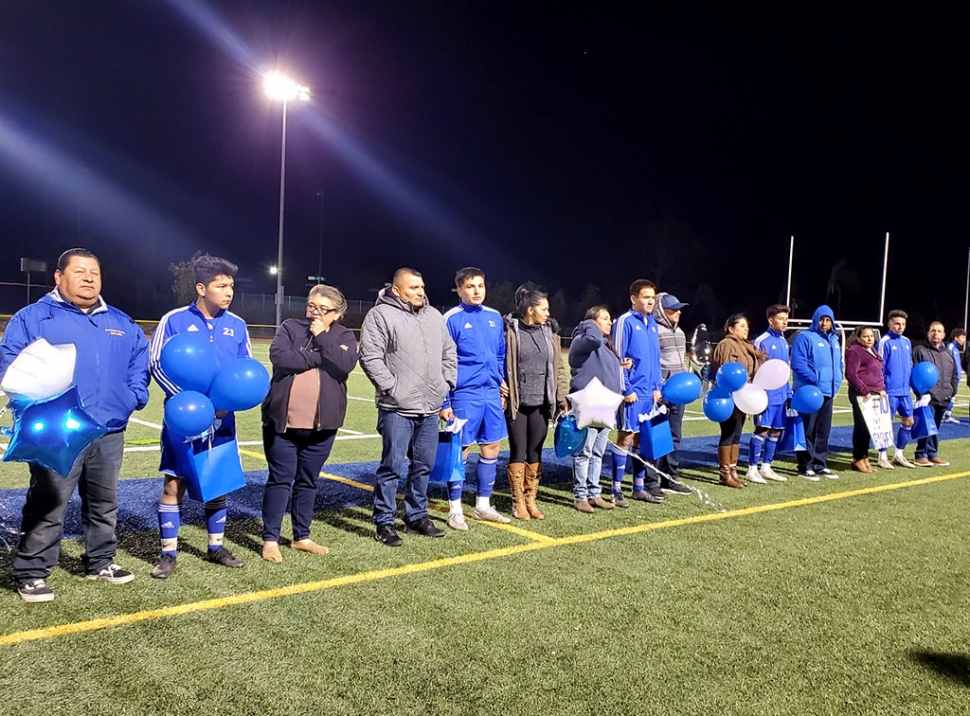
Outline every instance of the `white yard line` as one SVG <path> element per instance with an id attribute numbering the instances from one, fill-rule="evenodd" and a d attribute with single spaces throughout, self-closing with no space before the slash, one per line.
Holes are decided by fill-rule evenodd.
<path id="1" fill-rule="evenodd" d="M 139 419 L 140 418 L 130 417 L 128 422 L 132 422 L 141 425 L 154 428 L 158 430 L 161 430 L 163 426 L 162 425 Z"/>

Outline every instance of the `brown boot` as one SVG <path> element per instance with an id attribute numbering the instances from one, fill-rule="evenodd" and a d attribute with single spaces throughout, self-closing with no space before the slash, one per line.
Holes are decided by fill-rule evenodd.
<path id="1" fill-rule="evenodd" d="M 737 465 L 739 457 L 740 448 L 740 444 L 734 444 L 730 446 L 730 460 L 729 464 L 731 475 L 735 481 L 739 483 L 741 487 L 747 486 L 747 482 L 743 479 L 739 477 L 737 470 Z"/>
<path id="2" fill-rule="evenodd" d="M 524 487 L 525 463 L 509 463 L 507 467 L 507 472 L 509 484 L 512 495 L 512 515 L 517 519 L 525 521 L 529 520 L 530 516 L 525 504 L 524 491 Z"/>
<path id="3" fill-rule="evenodd" d="M 731 451 L 731 446 L 725 447 L 719 446 L 718 449 L 719 476 L 721 484 L 733 488 L 740 488 L 744 486 L 731 475 L 730 465 Z"/>
<path id="4" fill-rule="evenodd" d="M 544 515 L 539 509 L 536 502 L 537 492 L 541 474 L 541 463 L 532 463 L 525 466 L 524 496 L 526 508 L 530 517 L 539 520 L 544 520 Z"/>

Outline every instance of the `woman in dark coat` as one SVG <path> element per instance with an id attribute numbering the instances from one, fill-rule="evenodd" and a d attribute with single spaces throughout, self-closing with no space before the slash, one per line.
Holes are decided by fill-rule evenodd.
<path id="1" fill-rule="evenodd" d="M 282 519 L 290 505 L 293 533 L 292 549 L 323 555 L 329 550 L 310 539 L 310 529 L 317 488 L 316 480 L 331 451 L 337 430 L 343 424 L 347 403 L 346 381 L 357 362 L 357 347 L 353 332 L 338 323 L 346 311 L 346 300 L 338 289 L 318 284 L 310 290 L 305 319 L 287 319 L 281 324 L 269 350 L 273 371 L 269 393 L 262 406 L 264 448 L 269 470 L 263 501 L 263 558 L 271 562 L 282 562 L 279 544 Z"/>
<path id="2" fill-rule="evenodd" d="M 846 364 L 845 375 L 849 386 L 848 395 L 853 413 L 852 457 L 851 466 L 853 470 L 865 473 L 871 473 L 876 471 L 869 462 L 870 433 L 862 414 L 862 404 L 874 397 L 886 396 L 882 356 L 874 349 L 875 335 L 873 328 L 861 325 L 856 331 L 852 341 L 846 352 Z M 888 469 L 893 469 L 887 460 Z"/>

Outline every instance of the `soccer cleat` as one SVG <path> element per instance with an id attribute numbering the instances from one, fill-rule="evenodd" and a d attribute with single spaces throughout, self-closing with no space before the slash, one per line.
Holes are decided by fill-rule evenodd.
<path id="1" fill-rule="evenodd" d="M 166 579 L 172 575 L 176 567 L 176 556 L 166 554 L 162 554 L 158 563 L 152 568 L 151 577 L 158 579 Z"/>
<path id="2" fill-rule="evenodd" d="M 951 416 L 949 416 L 944 418 L 943 422 L 953 424 L 961 424 L 961 421 Z"/>
<path id="3" fill-rule="evenodd" d="M 821 469 L 817 471 L 817 474 L 824 477 L 828 479 L 838 479 L 838 474 L 831 470 L 826 467 Z"/>
<path id="4" fill-rule="evenodd" d="M 216 550 L 207 550 L 206 554 L 204 559 L 209 562 L 232 568 L 239 568 L 243 567 L 243 561 L 235 557 L 225 546 L 221 546 Z"/>
<path id="5" fill-rule="evenodd" d="M 893 470 L 894 468 L 893 464 L 886 458 L 880 457 L 877 462 L 877 467 L 883 469 L 889 470 Z"/>
<path id="6" fill-rule="evenodd" d="M 591 514 L 595 512 L 594 508 L 590 504 L 587 500 L 574 500 L 574 506 L 577 511 L 584 513 Z"/>
<path id="7" fill-rule="evenodd" d="M 85 575 L 86 579 L 104 581 L 113 584 L 122 584 L 134 581 L 135 575 L 114 563 L 110 563 L 95 573 L 89 573 Z"/>
<path id="8" fill-rule="evenodd" d="M 409 533 L 436 538 L 445 536 L 445 532 L 439 528 L 435 526 L 433 522 L 426 516 L 412 522 L 405 522 L 405 531 Z"/>
<path id="9" fill-rule="evenodd" d="M 493 506 L 489 505 L 487 508 L 483 509 L 476 507 L 473 511 L 472 516 L 474 520 L 493 522 L 501 524 L 507 524 L 511 522 L 510 519 L 500 514 Z"/>
<path id="10" fill-rule="evenodd" d="M 464 515 L 458 511 L 454 513 L 449 513 L 446 524 L 452 529 L 459 531 L 468 531 L 468 527 Z"/>
<path id="11" fill-rule="evenodd" d="M 668 494 L 689 495 L 693 494 L 693 490 L 682 482 L 674 479 L 661 479 L 661 491 Z"/>
<path id="12" fill-rule="evenodd" d="M 929 462 L 935 465 L 940 466 L 949 466 L 951 463 L 937 456 L 929 457 Z"/>
<path id="13" fill-rule="evenodd" d="M 52 601 L 55 597 L 54 593 L 51 588 L 47 585 L 46 580 L 37 578 L 24 581 L 18 585 L 18 593 L 24 602 L 33 603 L 47 602 Z"/>
<path id="14" fill-rule="evenodd" d="M 399 547 L 403 545 L 403 540 L 398 534 L 392 525 L 388 524 L 379 524 L 376 529 L 375 540 L 390 547 Z"/>
<path id="15" fill-rule="evenodd" d="M 917 467 L 924 467 L 929 468 L 934 466 L 934 463 L 925 457 L 918 457 L 914 459 L 913 464 Z"/>
<path id="16" fill-rule="evenodd" d="M 629 503 L 626 499 L 622 492 L 612 492 L 612 498 L 614 506 L 620 508 L 629 508 Z"/>
<path id="17" fill-rule="evenodd" d="M 809 469 L 808 470 L 800 471 L 798 472 L 798 476 L 810 481 L 814 482 L 818 482 L 819 478 L 813 470 Z"/>
<path id="18" fill-rule="evenodd" d="M 658 496 L 647 490 L 635 490 L 631 496 L 633 500 L 641 501 L 656 504 L 662 503 L 665 499 L 662 493 Z"/>
<path id="19" fill-rule="evenodd" d="M 767 481 L 760 473 L 756 465 L 750 465 L 747 471 L 744 479 L 752 483 L 765 484 Z"/>
<path id="20" fill-rule="evenodd" d="M 787 481 L 787 477 L 777 474 L 772 468 L 770 463 L 764 463 L 759 470 L 761 476 L 769 480 L 783 482 Z"/>
<path id="21" fill-rule="evenodd" d="M 892 459 L 892 463 L 899 466 L 909 468 L 915 468 L 915 465 L 914 465 L 906 459 L 902 451 L 897 451 L 894 455 Z"/>

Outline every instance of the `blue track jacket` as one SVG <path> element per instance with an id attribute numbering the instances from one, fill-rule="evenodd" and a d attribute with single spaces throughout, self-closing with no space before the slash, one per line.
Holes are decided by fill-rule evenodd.
<path id="1" fill-rule="evenodd" d="M 53 345 L 74 343 L 77 352 L 74 379 L 84 407 L 96 421 L 112 432 L 124 429 L 132 412 L 144 408 L 149 400 L 148 342 L 142 329 L 125 313 L 106 304 L 104 300 L 88 314 L 61 297 L 56 289 L 36 302 L 18 311 L 8 322 L 0 348 L 0 379 L 20 352 L 36 339 L 43 338 Z"/>
<path id="2" fill-rule="evenodd" d="M 230 360 L 242 357 L 252 357 L 251 343 L 246 323 L 242 318 L 228 311 L 223 311 L 211 320 L 206 318 L 194 303 L 171 311 L 161 318 L 151 340 L 150 351 L 150 367 L 152 376 L 169 398 L 181 389 L 165 375 L 160 363 L 161 352 L 166 341 L 174 335 L 187 332 L 198 332 L 207 337 L 214 348 L 217 366 L 221 367 Z"/>
<path id="3" fill-rule="evenodd" d="M 632 309 L 617 318 L 613 328 L 613 340 L 616 351 L 621 359 L 631 358 L 633 362 L 632 369 L 624 371 L 624 396 L 636 391 L 638 400 L 652 402 L 652 392 L 662 388 L 659 336 L 656 323 L 652 315 L 644 317 Z"/>
<path id="4" fill-rule="evenodd" d="M 483 306 L 469 306 L 461 303 L 444 314 L 447 330 L 457 348 L 458 367 L 456 388 L 446 396 L 442 409 L 450 408 L 452 398 L 475 399 L 498 399 L 500 386 L 505 376 L 506 347 L 503 320 L 499 311 Z"/>
<path id="5" fill-rule="evenodd" d="M 904 336 L 898 335 L 888 330 L 885 335 L 879 340 L 878 350 L 884 360 L 884 373 L 887 395 L 897 397 L 910 395 L 910 381 L 913 364 L 912 346 L 910 340 Z"/>
<path id="6" fill-rule="evenodd" d="M 947 347 L 953 357 L 956 368 L 956 375 L 958 384 L 962 379 L 962 357 L 959 345 L 954 341 L 950 341 L 947 345 Z"/>
<path id="7" fill-rule="evenodd" d="M 791 366 L 793 374 L 793 387 L 794 391 L 805 385 L 817 386 L 825 397 L 832 397 L 838 392 L 843 376 L 843 369 L 840 345 L 834 327 L 834 312 L 826 305 L 822 305 L 815 311 L 810 329 L 803 331 L 795 337 L 791 346 Z M 819 329 L 819 320 L 827 315 L 833 322 L 833 329 L 826 334 Z"/>
<path id="8" fill-rule="evenodd" d="M 768 359 L 779 359 L 789 363 L 789 347 L 784 335 L 769 328 L 754 340 L 754 346 L 768 355 Z M 789 383 L 779 388 L 767 392 L 769 405 L 781 405 L 791 398 L 793 393 Z"/>

